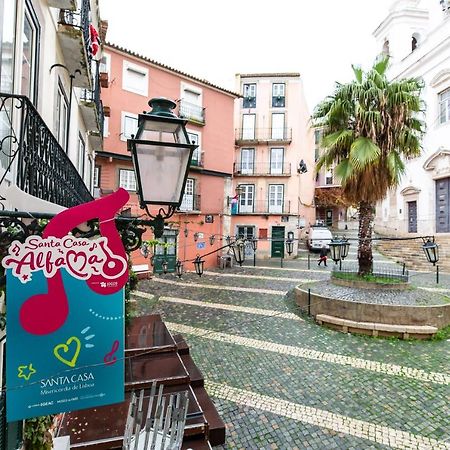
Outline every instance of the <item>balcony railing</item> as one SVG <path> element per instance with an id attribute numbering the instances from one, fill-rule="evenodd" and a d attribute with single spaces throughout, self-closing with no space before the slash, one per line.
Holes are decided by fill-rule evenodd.
<path id="1" fill-rule="evenodd" d="M 90 31 L 90 0 L 80 0 L 80 9 L 75 11 L 68 9 L 60 9 L 59 22 L 61 29 L 59 29 L 65 37 L 62 43 L 62 48 L 65 59 L 65 64 L 68 68 L 70 73 L 75 73 L 75 70 L 81 68 L 89 73 L 92 57 Z M 74 78 L 74 86 L 87 88 L 90 76 L 84 74 Z M 84 54 L 76 56 L 72 53 L 81 50 Z M 79 29 L 81 33 L 74 33 L 74 29 Z M 82 47 L 78 44 L 82 38 Z"/>
<path id="2" fill-rule="evenodd" d="M 200 211 L 201 209 L 201 202 L 200 204 L 201 196 L 199 195 L 188 195 L 184 194 L 183 200 L 179 208 L 177 209 L 181 212 L 183 212 Z"/>
<path id="3" fill-rule="evenodd" d="M 288 127 L 282 128 L 240 128 L 235 130 L 235 139 L 237 143 L 246 143 L 269 142 L 291 142 L 292 138 L 292 128 Z"/>
<path id="4" fill-rule="evenodd" d="M 205 124 L 205 108 L 198 105 L 187 102 L 185 100 L 181 100 L 179 105 L 179 109 L 178 116 L 200 124 Z"/>
<path id="5" fill-rule="evenodd" d="M 233 170 L 235 176 L 262 176 L 266 175 L 277 176 L 287 176 L 291 174 L 291 164 L 286 162 L 284 163 L 267 162 L 265 163 L 255 163 L 242 162 L 238 163 L 234 163 L 234 172 Z"/>
<path id="6" fill-rule="evenodd" d="M 231 212 L 233 214 L 241 215 L 252 214 L 266 215 L 271 214 L 290 214 L 290 201 L 274 201 L 270 202 L 269 200 L 254 201 L 249 204 L 241 199 L 240 199 L 236 206 L 232 205 Z"/>
<path id="7" fill-rule="evenodd" d="M 4 166 L 10 165 L 13 158 L 17 163 L 17 170 L 16 183 L 19 188 L 29 194 L 44 200 L 67 207 L 75 206 L 92 200 L 93 198 L 73 164 L 28 98 L 24 96 L 0 93 L 0 140 L 1 144 L 0 151 L 8 156 L 3 160 Z"/>
<path id="8" fill-rule="evenodd" d="M 100 78 L 99 65 L 96 61 L 96 67 L 95 74 L 93 78 L 92 83 L 93 89 L 81 89 L 81 100 L 89 104 L 93 103 L 95 110 L 94 117 L 95 115 L 95 122 L 96 122 L 94 131 L 98 131 L 101 137 L 103 134 L 104 114 L 103 105 L 101 99 L 101 91 Z M 92 131 L 92 126 L 88 125 L 89 131 Z M 89 113 L 92 108 L 89 105 Z"/>

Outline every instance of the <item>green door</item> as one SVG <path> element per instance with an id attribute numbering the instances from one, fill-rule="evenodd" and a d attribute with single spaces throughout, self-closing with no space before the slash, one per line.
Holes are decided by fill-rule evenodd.
<path id="1" fill-rule="evenodd" d="M 272 229 L 271 253 L 271 257 L 284 258 L 284 248 L 285 230 L 285 226 L 273 226 Z"/>
<path id="2" fill-rule="evenodd" d="M 175 272 L 176 259 L 177 251 L 177 238 L 178 230 L 165 230 L 163 236 L 157 240 L 163 244 L 161 245 L 156 245 L 155 250 L 153 261 L 153 272 L 157 274 L 163 273 L 163 262 L 166 261 L 168 265 L 167 272 Z"/>

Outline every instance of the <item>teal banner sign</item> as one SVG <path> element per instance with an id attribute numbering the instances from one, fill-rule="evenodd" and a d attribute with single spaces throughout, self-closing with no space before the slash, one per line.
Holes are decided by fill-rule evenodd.
<path id="1" fill-rule="evenodd" d="M 109 196 L 63 211 L 48 223 L 42 236 L 28 236 L 25 241 L 14 241 L 2 261 L 7 275 L 6 293 L 7 313 L 6 368 L 7 418 L 9 422 L 27 418 L 88 408 L 124 401 L 124 286 L 128 279 L 128 263 L 119 233 L 115 227 L 114 216 L 130 197 L 121 189 Z M 93 239 L 76 237 L 70 233 L 78 224 L 98 217 L 100 237 Z"/>

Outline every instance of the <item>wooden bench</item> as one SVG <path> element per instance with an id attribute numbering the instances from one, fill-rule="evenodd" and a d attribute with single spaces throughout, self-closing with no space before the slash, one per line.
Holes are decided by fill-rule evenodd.
<path id="1" fill-rule="evenodd" d="M 374 336 L 385 335 L 383 336 L 395 335 L 407 339 L 411 337 L 420 338 L 426 338 L 431 337 L 438 331 L 437 327 L 425 325 L 406 325 L 388 324 L 372 322 L 358 322 L 324 314 L 317 314 L 315 318 L 318 324 L 331 325 L 332 327 L 344 332 L 351 332 L 367 334 Z"/>

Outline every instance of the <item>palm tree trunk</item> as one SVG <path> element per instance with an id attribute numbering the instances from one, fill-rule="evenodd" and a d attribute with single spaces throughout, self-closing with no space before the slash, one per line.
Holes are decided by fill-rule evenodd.
<path id="1" fill-rule="evenodd" d="M 369 202 L 359 202 L 359 228 L 358 261 L 359 268 L 357 273 L 361 276 L 371 274 L 373 269 L 372 240 L 372 232 L 375 208 L 373 204 Z"/>

